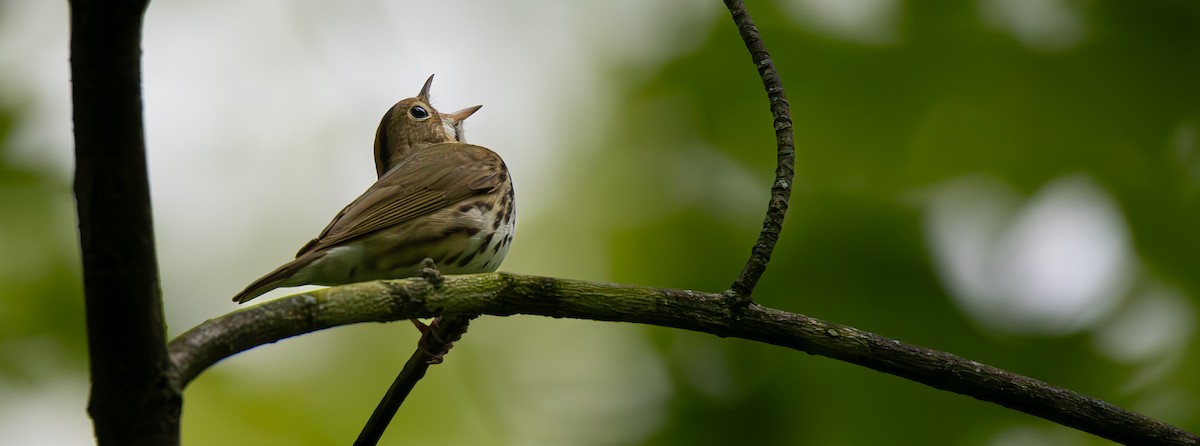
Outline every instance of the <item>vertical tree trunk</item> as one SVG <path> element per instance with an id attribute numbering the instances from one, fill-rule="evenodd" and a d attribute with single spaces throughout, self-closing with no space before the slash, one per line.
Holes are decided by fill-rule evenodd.
<path id="1" fill-rule="evenodd" d="M 171 445 L 179 443 L 180 392 L 168 381 L 169 363 L 165 346 L 165 330 L 156 261 L 142 118 L 140 55 L 141 23 L 148 0 L 71 0 L 71 65 L 76 162 L 75 189 L 79 219 L 92 387 L 88 410 L 92 418 L 99 445 Z"/>

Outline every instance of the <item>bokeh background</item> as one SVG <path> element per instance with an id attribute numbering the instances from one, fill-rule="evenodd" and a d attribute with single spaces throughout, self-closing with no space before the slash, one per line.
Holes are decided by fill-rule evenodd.
<path id="1" fill-rule="evenodd" d="M 755 296 L 760 302 L 948 351 L 1086 393 L 1200 432 L 1200 349 L 1196 325 L 1200 278 L 1200 3 L 1186 0 L 980 0 L 954 3 L 885 0 L 775 0 L 749 3 L 788 90 L 799 148 L 793 205 L 774 258 Z M 739 270 L 760 227 L 774 164 L 773 132 L 761 84 L 720 1 L 685 0 L 392 2 L 157 0 L 145 16 L 144 77 L 147 137 L 164 298 L 171 335 L 235 308 L 228 296 L 285 260 L 374 179 L 370 146 L 378 118 L 395 100 L 414 95 L 427 75 L 435 72 L 434 105 L 446 110 L 485 104 L 467 123 L 470 140 L 501 152 L 514 172 L 521 222 L 503 271 L 715 291 L 725 289 Z M 384 444 L 573 445 L 818 444 L 1095 445 L 1103 440 L 999 407 L 837 361 L 743 341 L 630 324 L 510 317 L 480 319 L 443 365 L 431 369 L 384 438 Z M 73 202 L 66 2 L 0 0 L 0 444 L 88 444 L 86 352 Z M 415 343 L 416 333 L 406 322 L 341 328 L 265 346 L 219 364 L 186 389 L 183 425 L 185 444 L 349 444 Z"/>

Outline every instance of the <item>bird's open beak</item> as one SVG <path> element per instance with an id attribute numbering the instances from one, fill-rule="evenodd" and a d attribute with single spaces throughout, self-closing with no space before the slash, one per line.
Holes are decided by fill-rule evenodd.
<path id="1" fill-rule="evenodd" d="M 474 113 L 480 109 L 483 105 L 475 105 L 477 106 L 468 107 L 449 114 L 447 116 L 454 120 L 455 123 L 461 122 Z"/>

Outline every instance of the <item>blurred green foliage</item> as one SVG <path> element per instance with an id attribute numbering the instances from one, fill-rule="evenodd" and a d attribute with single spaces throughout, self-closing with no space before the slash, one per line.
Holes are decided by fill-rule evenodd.
<path id="1" fill-rule="evenodd" d="M 977 174 L 998 179 L 1027 197 L 1063 175 L 1085 174 L 1111 195 L 1126 221 L 1135 251 L 1135 291 L 1159 282 L 1181 291 L 1194 318 L 1200 288 L 1200 149 L 1194 139 L 1200 128 L 1200 3 L 1184 0 L 1068 2 L 1081 14 L 1086 38 L 1063 49 L 1036 48 L 981 19 L 975 2 L 902 2 L 893 42 L 856 44 L 793 22 L 775 1 L 748 5 L 787 87 L 796 134 L 797 172 L 791 209 L 778 249 L 755 295 L 758 302 L 947 351 L 1076 390 L 1200 432 L 1200 382 L 1193 377 L 1200 360 L 1194 325 L 1170 355 L 1139 362 L 1117 361 L 1097 350 L 1094 326 L 1057 336 L 991 331 L 962 313 L 935 267 L 925 223 L 928 191 L 946 181 Z M 524 318 L 479 320 L 445 365 L 434 368 L 401 412 L 385 443 L 521 444 L 524 422 L 552 431 L 560 418 L 525 420 L 521 414 L 571 414 L 570 405 L 628 404 L 630 417 L 573 420 L 596 434 L 544 434 L 562 444 L 1079 444 L 1105 444 L 1102 440 L 1019 413 L 851 365 L 770 346 L 665 329 Z M 622 90 L 604 140 L 578 142 L 589 147 L 564 175 L 562 211 L 523 221 L 523 237 L 600 239 L 609 256 L 609 280 L 703 290 L 723 290 L 733 280 L 757 235 L 774 166 L 773 135 L 765 95 L 732 22 L 722 15 L 700 46 L 646 66 L 610 66 L 609 76 Z M 392 326 L 363 326 L 310 335 L 252 352 L 269 363 L 292 352 L 320 351 L 325 365 L 311 369 L 278 359 L 278 376 L 246 378 L 241 356 L 206 373 L 186 391 L 185 443 L 342 445 L 351 439 L 407 353 L 412 332 Z M 70 225 L 70 184 L 53 174 L 7 163 L 0 155 L 0 378 L 31 382 L 47 367 L 29 365 L 31 356 L 57 370 L 82 371 L 85 354 L 79 276 Z M 589 378 L 611 385 L 660 389 L 641 403 L 615 403 L 585 392 L 593 385 L 602 396 L 607 389 Z M 518 238 L 513 255 L 564 260 L 562 248 Z M 605 350 L 595 339 L 629 338 L 651 346 L 649 354 Z M 638 434 L 603 436 L 605 430 L 620 431 L 642 418 L 651 420 Z M 590 370 L 635 370 L 618 376 L 579 378 Z M 540 400 L 528 394 L 548 388 L 564 400 Z M 12 116 L 0 113 L 0 141 L 7 135 Z M 1127 298 L 1107 320 L 1115 319 L 1131 305 Z M 589 219 L 586 233 L 574 233 L 578 219 Z M 659 384 L 636 382 L 648 376 L 663 378 Z M 520 253 L 521 242 L 543 250 Z"/>
<path id="2" fill-rule="evenodd" d="M 82 370 L 85 347 L 81 284 L 74 236 L 73 203 L 70 184 L 50 173 L 8 162 L 0 150 L 0 283 L 4 284 L 0 296 L 0 378 L 27 383 L 35 381 L 43 375 L 63 369 Z M 0 148 L 11 133 L 14 116 L 10 110 L 0 110 Z"/>
<path id="3" fill-rule="evenodd" d="M 1053 51 L 1031 48 L 982 22 L 972 2 L 903 2 L 898 43 L 882 45 L 848 43 L 792 24 L 773 1 L 749 5 L 788 90 L 796 136 L 797 170 L 792 205 L 781 241 L 755 297 L 760 303 L 831 320 L 999 366 L 1140 410 L 1195 431 L 1200 428 L 1195 406 L 1200 387 L 1191 372 L 1200 362 L 1196 342 L 1156 364 L 1118 364 L 1097 352 L 1088 332 L 1056 337 L 991 333 L 963 317 L 945 290 L 929 256 L 921 197 L 930 186 L 966 175 L 989 175 L 1028 195 L 1060 176 L 1084 173 L 1110 192 L 1127 220 L 1142 271 L 1182 290 L 1194 304 L 1200 288 L 1200 239 L 1195 236 L 1200 224 L 1196 147 L 1178 147 L 1177 133 L 1197 131 L 1200 105 L 1200 3 L 1181 1 L 1079 3 L 1090 36 L 1076 47 Z M 737 392 L 714 396 L 677 378 L 670 422 L 645 444 L 995 444 L 1006 429 L 1029 428 L 1046 444 L 1105 444 L 1099 440 L 989 404 L 925 388 L 894 377 L 779 349 L 664 330 L 650 331 L 666 355 L 681 337 L 722 350 L 731 382 L 744 383 Z M 625 129 L 598 156 L 599 170 L 619 170 L 653 152 L 668 153 L 658 160 L 685 159 L 713 148 L 754 174 L 761 189 L 747 198 L 765 205 L 774 159 L 770 116 L 760 84 L 731 22 L 720 20 L 701 49 L 665 62 L 655 76 L 630 88 L 615 127 Z M 647 176 L 624 177 L 618 189 L 643 193 L 620 195 L 650 202 L 635 207 L 675 209 L 613 233 L 614 280 L 713 290 L 727 287 L 750 248 L 761 214 L 714 216 L 710 200 L 729 184 L 714 171 L 683 205 L 655 192 L 675 179 Z M 1153 384 L 1129 390 L 1141 367 L 1166 369 Z M 687 375 L 693 363 L 670 360 L 674 376 Z M 1177 398 L 1187 403 L 1163 408 L 1151 402 Z M 656 165 L 639 171 L 672 172 Z"/>

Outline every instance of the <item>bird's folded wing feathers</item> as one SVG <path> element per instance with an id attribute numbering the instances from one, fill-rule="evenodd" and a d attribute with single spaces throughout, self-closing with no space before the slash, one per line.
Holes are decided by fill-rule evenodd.
<path id="1" fill-rule="evenodd" d="M 505 166 L 498 155 L 483 147 L 460 143 L 445 143 L 432 146 L 417 153 L 395 166 L 336 216 L 319 236 L 309 242 L 297 253 L 297 257 L 413 219 L 452 205 L 473 195 L 489 192 L 503 182 Z"/>

